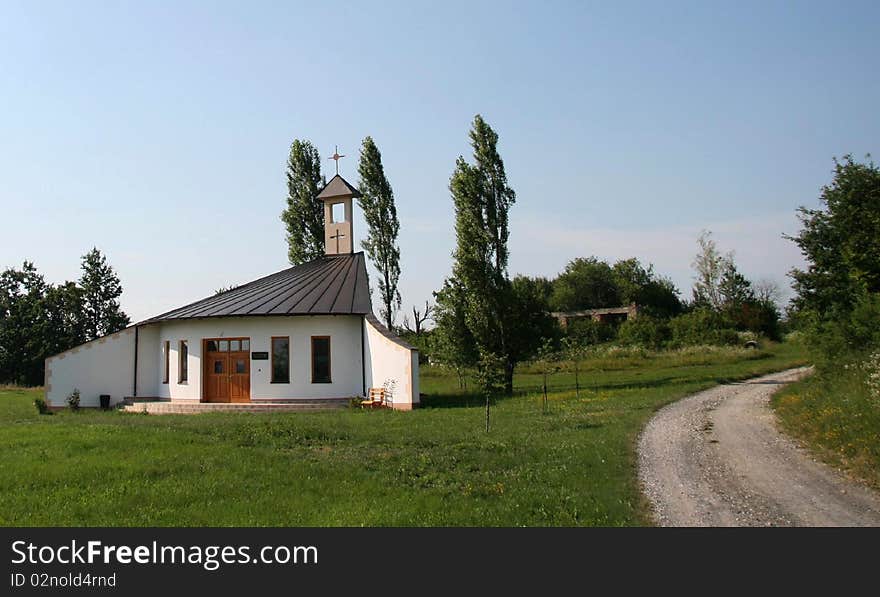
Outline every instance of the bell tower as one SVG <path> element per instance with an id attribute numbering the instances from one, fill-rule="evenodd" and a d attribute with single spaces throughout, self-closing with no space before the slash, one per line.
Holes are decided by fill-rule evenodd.
<path id="1" fill-rule="evenodd" d="M 325 242 L 325 255 L 352 254 L 354 246 L 352 224 L 352 199 L 360 197 L 361 193 L 337 173 L 317 196 L 324 204 Z"/>

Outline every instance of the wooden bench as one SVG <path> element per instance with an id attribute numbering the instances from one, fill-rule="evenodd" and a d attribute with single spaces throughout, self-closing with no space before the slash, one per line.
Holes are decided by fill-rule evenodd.
<path id="1" fill-rule="evenodd" d="M 361 406 L 367 408 L 381 408 L 386 406 L 386 393 L 384 388 L 370 388 L 368 394 L 368 398 L 361 402 Z"/>

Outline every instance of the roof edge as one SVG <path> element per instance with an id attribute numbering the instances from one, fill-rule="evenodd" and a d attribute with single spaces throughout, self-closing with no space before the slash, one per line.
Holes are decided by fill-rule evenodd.
<path id="1" fill-rule="evenodd" d="M 364 316 L 366 320 L 370 322 L 382 335 L 394 343 L 406 349 L 418 351 L 418 348 L 403 339 L 395 333 L 389 330 L 371 311 Z"/>

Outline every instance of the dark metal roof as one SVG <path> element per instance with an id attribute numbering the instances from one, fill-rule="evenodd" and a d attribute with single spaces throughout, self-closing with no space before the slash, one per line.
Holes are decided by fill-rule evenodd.
<path id="1" fill-rule="evenodd" d="M 141 323 L 148 323 L 179 319 L 232 316 L 307 315 L 344 314 L 367 314 L 372 312 L 364 255 L 360 253 L 325 256 L 307 263 L 292 267 L 227 291 L 162 314 Z"/>
<path id="2" fill-rule="evenodd" d="M 325 186 L 316 197 L 321 200 L 339 197 L 361 197 L 361 193 L 337 173 Z"/>

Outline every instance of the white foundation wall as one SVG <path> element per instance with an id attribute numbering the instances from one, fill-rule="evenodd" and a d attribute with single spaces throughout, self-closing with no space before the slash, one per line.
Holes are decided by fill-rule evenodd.
<path id="1" fill-rule="evenodd" d="M 393 403 L 394 409 L 409 410 L 419 405 L 419 367 L 417 350 L 401 344 L 386 336 L 384 328 L 380 328 L 367 318 L 364 322 L 365 340 L 365 358 L 367 387 L 382 387 L 389 381 L 394 381 Z"/>
<path id="2" fill-rule="evenodd" d="M 45 394 L 48 405 L 52 407 L 67 407 L 67 397 L 77 388 L 80 392 L 80 407 L 96 407 L 100 405 L 99 396 L 103 394 L 110 394 L 112 404 L 118 403 L 131 394 L 134 381 L 134 327 L 93 341 L 46 359 Z"/>
<path id="3" fill-rule="evenodd" d="M 154 363 L 151 373 L 155 392 L 150 394 L 138 387 L 138 396 L 163 398 L 200 400 L 202 395 L 201 385 L 203 340 L 211 338 L 250 338 L 250 352 L 267 352 L 271 356 L 271 337 L 287 336 L 290 340 L 290 383 L 271 383 L 271 360 L 250 360 L 251 399 L 339 398 L 363 395 L 362 318 L 358 315 L 340 315 L 336 316 L 284 316 L 209 318 L 198 320 L 180 320 L 156 324 L 156 335 L 149 348 L 146 341 L 140 342 L 139 361 L 142 354 L 150 352 Z M 331 336 L 331 383 L 311 383 L 311 336 Z M 179 344 L 181 340 L 188 340 L 188 381 L 179 383 Z M 170 346 L 168 383 L 163 383 L 164 371 L 163 347 L 166 340 Z"/>

